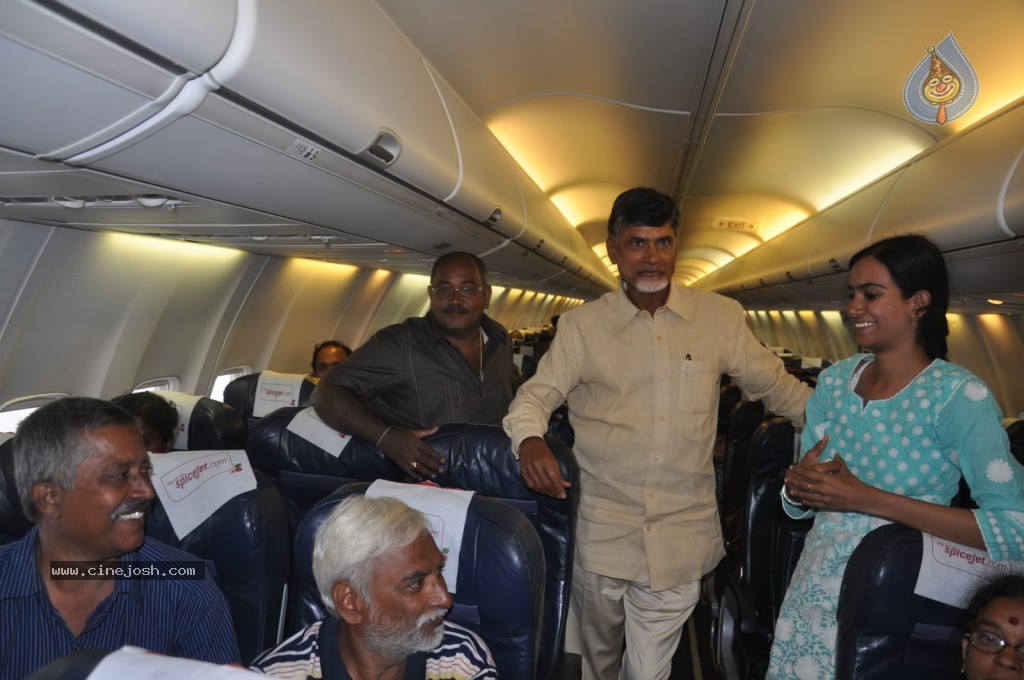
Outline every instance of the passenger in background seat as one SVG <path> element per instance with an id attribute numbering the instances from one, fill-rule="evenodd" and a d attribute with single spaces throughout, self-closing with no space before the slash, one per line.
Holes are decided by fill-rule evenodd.
<path id="1" fill-rule="evenodd" d="M 220 663 L 238 662 L 239 653 L 227 604 L 201 560 L 152 540 L 144 540 L 145 513 L 154 497 L 148 458 L 136 423 L 130 414 L 109 402 L 86 398 L 67 398 L 44 405 L 21 423 L 14 442 L 14 475 L 25 514 L 36 524 L 25 537 L 0 549 L 0 680 L 21 679 L 52 661 L 80 649 L 114 649 L 128 644 L 164 654 Z M 175 579 L 166 572 L 170 567 L 196 570 L 194 576 Z M 121 571 L 114 577 L 95 576 L 98 569 Z"/>
<path id="2" fill-rule="evenodd" d="M 946 361 L 948 275 L 941 251 L 922 235 L 906 235 L 880 240 L 850 258 L 848 318 L 856 344 L 872 353 L 852 356 L 822 371 L 807 407 L 807 423 L 800 437 L 804 458 L 786 473 L 782 507 L 793 518 L 815 516 L 779 615 L 771 655 L 770 678 L 827 678 L 835 675 L 836 609 L 846 563 L 862 537 L 884 523 L 898 522 L 944 539 L 987 550 L 994 560 L 1024 559 L 1024 469 L 1011 455 L 999 408 L 988 387 L 968 370 Z M 961 474 L 980 508 L 974 511 L 948 506 L 958 491 Z"/>
<path id="3" fill-rule="evenodd" d="M 315 346 L 311 362 L 312 373 L 306 378 L 317 384 L 332 367 L 344 361 L 352 354 L 352 350 L 346 345 L 336 340 L 327 340 Z"/>
<path id="4" fill-rule="evenodd" d="M 420 440 L 436 431 L 437 426 L 453 423 L 500 424 L 514 393 L 512 344 L 506 329 L 485 314 L 491 295 L 485 263 L 473 254 L 458 252 L 442 256 L 434 263 L 428 293 L 431 305 L 428 313 L 382 329 L 324 377 L 312 395 L 312 403 L 318 415 L 334 429 L 375 443 L 413 479 L 433 477 L 445 463 L 442 455 Z"/>
<path id="5" fill-rule="evenodd" d="M 153 392 L 146 391 L 121 395 L 110 400 L 114 404 L 121 407 L 133 416 L 141 431 L 146 450 L 152 453 L 167 453 L 171 451 L 179 418 L 177 408 L 166 399 Z"/>
<path id="6" fill-rule="evenodd" d="M 609 219 L 607 249 L 620 274 L 622 288 L 562 314 L 551 347 L 541 360 L 535 377 L 522 386 L 503 424 L 519 456 L 522 478 L 537 492 L 562 499 L 567 484 L 543 438 L 551 412 L 567 399 L 581 481 L 576 557 L 565 650 L 583 654 L 583 680 L 659 680 L 669 677 L 671 661 L 684 625 L 697 602 L 700 578 L 714 568 L 724 554 L 712 458 L 715 440 L 720 374 L 730 374 L 752 400 L 763 399 L 770 410 L 800 423 L 809 389 L 785 372 L 781 360 L 759 344 L 749 330 L 740 304 L 721 296 L 673 285 L 679 225 L 679 210 L 672 198 L 650 188 L 629 189 L 616 199 Z"/>
<path id="7" fill-rule="evenodd" d="M 990 680 L 994 678 L 1018 678 L 1024 676 L 1024 576 L 1017 574 L 998 577 L 983 584 L 973 595 L 966 609 L 967 621 L 965 633 L 962 641 L 963 671 L 967 680 Z"/>
<path id="8" fill-rule="evenodd" d="M 466 680 L 498 677 L 490 651 L 475 633 L 444 619 L 453 602 L 442 573 L 445 558 L 437 548 L 424 515 L 396 499 L 353 496 L 340 503 L 316 533 L 312 567 L 322 601 L 332 615 L 311 625 L 257 658 L 250 667 L 271 676 L 297 680 L 358 678 L 364 680 L 391 678 L 429 678 L 433 680 Z"/>

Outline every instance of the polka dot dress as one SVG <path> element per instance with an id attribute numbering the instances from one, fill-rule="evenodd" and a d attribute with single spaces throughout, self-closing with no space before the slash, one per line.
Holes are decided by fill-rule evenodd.
<path id="1" fill-rule="evenodd" d="M 957 492 L 960 476 L 964 476 L 980 509 L 974 512 L 993 559 L 1023 559 L 1024 548 L 1024 469 L 1012 458 L 998 408 L 985 383 L 961 367 L 936 359 L 901 391 L 889 399 L 865 403 L 853 390 L 861 373 L 874 357 L 858 354 L 823 371 L 814 394 L 809 401 L 801 445 L 805 452 L 827 433 L 831 439 L 822 461 L 840 454 L 855 477 L 879 489 L 946 506 Z M 811 679 L 834 677 L 835 611 L 846 561 L 863 536 L 886 521 L 857 513 L 819 512 L 809 533 L 777 623 L 769 677 Z M 787 505 L 786 511 L 794 517 L 814 515 Z"/>

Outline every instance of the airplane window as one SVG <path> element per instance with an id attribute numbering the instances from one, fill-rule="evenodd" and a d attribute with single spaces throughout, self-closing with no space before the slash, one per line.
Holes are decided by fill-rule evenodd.
<path id="1" fill-rule="evenodd" d="M 223 401 L 224 390 L 228 383 L 244 375 L 252 374 L 252 369 L 248 366 L 241 366 L 225 370 L 216 377 L 210 393 L 210 398 L 217 401 Z"/>
<path id="2" fill-rule="evenodd" d="M 70 396 L 64 393 L 53 393 L 49 394 L 35 395 L 11 400 L 0 405 L 0 433 L 11 433 L 15 432 L 20 422 L 47 402 Z"/>
<path id="3" fill-rule="evenodd" d="M 180 380 L 176 377 L 165 377 L 144 381 L 135 387 L 131 392 L 158 391 L 180 391 Z"/>

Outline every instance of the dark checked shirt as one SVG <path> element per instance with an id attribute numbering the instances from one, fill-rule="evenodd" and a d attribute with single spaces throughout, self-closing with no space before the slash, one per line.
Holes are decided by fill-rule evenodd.
<path id="1" fill-rule="evenodd" d="M 511 343 L 505 328 L 484 314 L 481 323 L 486 339 L 483 360 L 483 380 L 479 374 L 479 367 L 471 367 L 457 348 L 446 340 L 440 327 L 429 312 L 423 317 L 413 317 L 379 331 L 342 363 L 336 365 L 322 380 L 347 388 L 358 395 L 365 405 L 386 423 L 416 429 L 455 423 L 499 425 L 507 411 L 515 390 Z"/>
<path id="2" fill-rule="evenodd" d="M 114 650 L 125 645 L 137 646 L 157 653 L 224 664 L 239 661 L 238 648 L 227 604 L 207 569 L 203 580 L 163 579 L 117 579 L 113 593 L 101 602 L 89 618 L 81 634 L 75 638 L 51 602 L 36 566 L 35 551 L 38 530 L 34 528 L 23 538 L 0 548 L 0 680 L 19 680 L 50 662 L 77 650 L 94 649 Z M 197 558 L 148 538 L 141 548 L 120 558 L 119 565 L 130 565 L 136 562 L 195 562 Z"/>

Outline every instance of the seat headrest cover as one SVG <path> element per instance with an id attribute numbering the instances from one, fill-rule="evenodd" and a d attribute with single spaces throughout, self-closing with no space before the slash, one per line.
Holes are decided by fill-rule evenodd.
<path id="1" fill-rule="evenodd" d="M 300 405 L 300 395 L 305 374 L 288 374 L 265 370 L 260 374 L 257 384 L 252 413 L 253 417 L 260 418 L 280 408 Z"/>
<path id="2" fill-rule="evenodd" d="M 350 442 L 352 438 L 347 434 L 342 433 L 327 425 L 316 413 L 313 407 L 308 407 L 295 413 L 287 426 L 287 430 L 325 451 L 337 459 Z"/>
<path id="3" fill-rule="evenodd" d="M 175 438 L 172 446 L 173 450 L 189 450 L 189 424 L 191 420 L 194 407 L 202 398 L 201 396 L 169 391 L 158 391 L 154 393 L 170 402 L 178 412 L 178 424 L 175 430 Z"/>
<path id="4" fill-rule="evenodd" d="M 212 515 L 217 509 L 236 496 L 256 488 L 256 481 L 245 450 L 226 451 L 186 451 L 150 455 L 153 486 L 179 539 L 183 538 Z"/>
<path id="5" fill-rule="evenodd" d="M 405 484 L 383 480 L 377 480 L 370 485 L 365 494 L 367 498 L 380 497 L 392 497 L 400 500 L 410 507 L 420 511 L 426 518 L 438 548 L 446 558 L 443 574 L 451 593 L 455 594 L 458 581 L 459 563 L 462 542 L 468 508 L 473 496 L 473 491 L 441 488 L 430 484 Z"/>
<path id="6" fill-rule="evenodd" d="M 141 648 L 127 646 L 107 655 L 88 676 L 89 680 L 121 680 L 125 678 L 146 678 L 150 680 L 175 680 L 186 677 L 190 680 L 252 680 L 253 672 L 240 668 L 220 665 L 188 659 L 165 656 L 151 653 Z"/>

